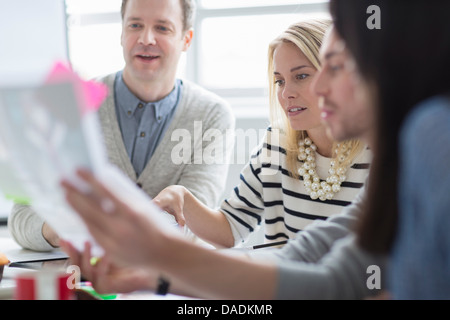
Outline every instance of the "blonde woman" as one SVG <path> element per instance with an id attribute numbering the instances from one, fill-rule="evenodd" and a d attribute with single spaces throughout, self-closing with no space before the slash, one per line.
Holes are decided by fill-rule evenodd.
<path id="1" fill-rule="evenodd" d="M 198 236 L 211 243 L 226 247 L 232 247 L 240 244 L 264 222 L 266 242 L 281 242 L 294 237 L 296 233 L 316 219 L 323 219 L 340 212 L 343 207 L 351 203 L 362 186 L 368 173 L 370 153 L 358 140 L 347 141 L 337 144 L 329 138 L 325 126 L 321 123 L 318 97 L 311 90 L 312 79 L 320 67 L 319 60 L 319 50 L 324 35 L 330 24 L 328 20 L 313 20 L 295 23 L 270 44 L 268 69 L 270 82 L 271 125 L 267 130 L 266 136 L 241 173 L 241 181 L 234 189 L 228 199 L 224 200 L 219 209 L 211 209 L 203 205 L 183 186 L 171 186 L 165 189 L 155 198 L 155 202 L 162 208 L 175 216 L 180 225 L 185 225 Z"/>

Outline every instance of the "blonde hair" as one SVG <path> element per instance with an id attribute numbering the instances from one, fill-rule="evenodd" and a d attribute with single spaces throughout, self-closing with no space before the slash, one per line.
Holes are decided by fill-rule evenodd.
<path id="1" fill-rule="evenodd" d="M 298 131 L 292 128 L 289 121 L 280 104 L 277 97 L 277 87 L 275 82 L 273 57 L 274 52 L 278 45 L 284 42 L 289 42 L 297 46 L 315 68 L 320 71 L 319 51 L 324 37 L 332 22 L 328 19 L 312 19 L 299 22 L 292 25 L 279 36 L 270 43 L 268 51 L 268 67 L 269 89 L 270 117 L 272 128 L 277 129 L 286 134 L 287 138 L 286 153 L 288 169 L 292 177 L 299 178 L 298 171 L 297 173 L 299 149 L 298 143 L 307 137 L 306 131 Z M 344 141 L 349 153 L 344 165 L 349 166 L 357 155 L 361 152 L 364 146 L 359 140 Z M 337 144 L 335 141 L 333 145 L 333 150 L 337 149 Z M 335 152 L 332 156 L 336 157 Z"/>

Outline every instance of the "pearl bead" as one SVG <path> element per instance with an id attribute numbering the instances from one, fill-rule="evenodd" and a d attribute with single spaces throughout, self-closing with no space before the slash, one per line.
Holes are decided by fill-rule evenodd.
<path id="1" fill-rule="evenodd" d="M 303 161 L 303 165 L 298 171 L 299 175 L 303 177 L 303 182 L 306 191 L 313 200 L 319 198 L 321 201 L 330 200 L 334 197 L 334 194 L 340 191 L 342 182 L 346 179 L 345 173 L 347 169 L 341 165 L 343 161 L 345 161 L 349 154 L 347 144 L 338 145 L 338 146 L 334 151 L 338 157 L 330 161 L 330 168 L 327 173 L 331 174 L 325 180 L 327 181 L 321 181 L 315 170 L 316 166 L 315 155 L 317 148 L 312 142 L 310 138 L 306 138 L 302 141 L 298 141 L 299 149 L 298 159 Z"/>

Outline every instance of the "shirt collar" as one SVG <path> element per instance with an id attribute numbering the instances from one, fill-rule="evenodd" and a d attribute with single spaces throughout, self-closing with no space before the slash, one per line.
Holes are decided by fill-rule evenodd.
<path id="1" fill-rule="evenodd" d="M 122 72 L 119 72 L 117 75 L 115 87 L 116 96 L 116 100 L 118 104 L 122 111 L 130 117 L 134 114 L 140 103 L 146 106 L 150 106 L 154 104 L 156 120 L 159 117 L 164 117 L 171 113 L 171 112 L 176 106 L 179 99 L 180 89 L 182 82 L 178 78 L 175 82 L 174 88 L 169 95 L 158 101 L 146 103 L 139 100 L 130 90 L 125 83 L 123 79 Z"/>
<path id="2" fill-rule="evenodd" d="M 148 105 L 153 104 L 155 108 L 155 115 L 157 119 L 160 117 L 164 118 L 165 117 L 171 113 L 173 109 L 177 106 L 179 99 L 180 88 L 181 84 L 181 80 L 176 80 L 174 85 L 174 89 L 167 96 L 160 100 L 155 102 L 149 103 L 150 104 Z"/>

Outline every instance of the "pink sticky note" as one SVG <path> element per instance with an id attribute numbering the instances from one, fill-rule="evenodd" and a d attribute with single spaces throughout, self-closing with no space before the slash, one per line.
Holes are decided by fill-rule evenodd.
<path id="1" fill-rule="evenodd" d="M 71 82 L 73 83 L 75 92 L 78 98 L 82 113 L 83 114 L 90 112 L 97 111 L 108 94 L 108 89 L 106 85 L 93 81 L 86 81 L 80 78 L 69 66 L 62 62 L 56 62 L 54 66 L 46 79 L 46 83 Z"/>
<path id="2" fill-rule="evenodd" d="M 93 81 L 85 81 L 83 82 L 85 93 L 86 91 L 87 97 L 87 103 L 90 108 L 89 110 L 94 111 L 98 110 L 98 109 L 101 105 L 105 99 L 108 93 L 108 89 L 106 85 Z"/>

